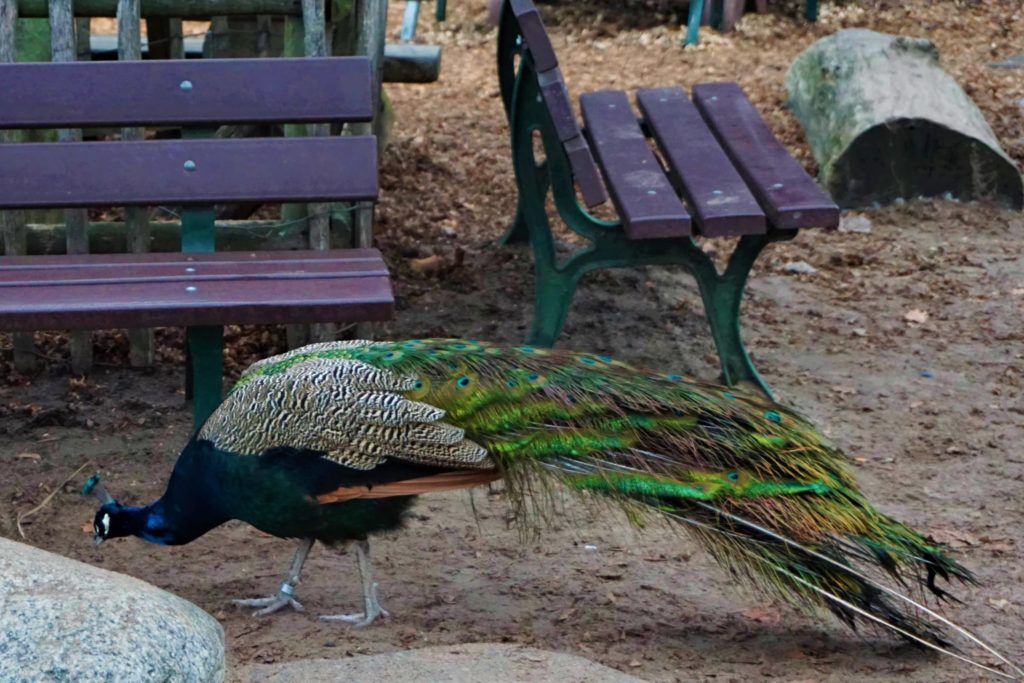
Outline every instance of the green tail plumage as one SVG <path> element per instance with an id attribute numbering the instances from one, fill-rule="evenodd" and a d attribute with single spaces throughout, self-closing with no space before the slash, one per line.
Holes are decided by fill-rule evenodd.
<path id="1" fill-rule="evenodd" d="M 874 509 L 858 489 L 846 458 L 801 417 L 766 399 L 679 376 L 650 374 L 603 356 L 525 347 L 500 347 L 475 341 L 422 340 L 392 343 L 354 342 L 315 345 L 257 363 L 240 379 L 238 387 L 279 376 L 302 379 L 302 367 L 321 369 L 333 362 L 350 364 L 331 381 L 342 381 L 364 365 L 403 378 L 403 408 L 381 402 L 379 422 L 362 414 L 358 437 L 345 438 L 346 427 L 331 428 L 338 461 L 362 463 L 364 455 L 386 452 L 392 430 L 409 427 L 396 413 L 424 404 L 445 411 L 439 421 L 463 431 L 462 453 L 482 447 L 480 460 L 457 459 L 461 467 L 496 468 L 504 475 L 512 502 L 523 511 L 544 511 L 547 490 L 554 484 L 619 502 L 634 519 L 656 514 L 679 523 L 704 545 L 724 568 L 785 600 L 813 608 L 826 608 L 853 628 L 862 623 L 887 628 L 911 640 L 959 657 L 947 643 L 953 632 L 994 654 L 1007 666 L 1021 672 L 986 645 L 927 606 L 885 586 L 887 577 L 909 592 L 941 599 L 948 597 L 935 579 L 973 581 L 971 573 L 949 556 L 945 548 Z M 365 380 L 348 399 L 374 390 Z M 431 450 L 432 463 L 444 462 L 444 455 Z M 396 449 L 392 457 L 417 459 Z"/>

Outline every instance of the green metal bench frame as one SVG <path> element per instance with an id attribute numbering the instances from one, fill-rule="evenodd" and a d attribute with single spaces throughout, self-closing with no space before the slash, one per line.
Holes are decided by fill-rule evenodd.
<path id="1" fill-rule="evenodd" d="M 542 99 L 532 55 L 522 47 L 518 24 L 506 3 L 499 28 L 498 51 L 499 82 L 511 133 L 513 163 L 519 192 L 516 217 L 502 244 L 530 241 L 535 263 L 535 311 L 528 343 L 541 346 L 553 346 L 563 326 L 578 283 L 583 274 L 597 269 L 651 265 L 680 265 L 692 274 L 698 285 L 721 365 L 721 380 L 727 385 L 750 384 L 771 397 L 770 389 L 756 370 L 741 338 L 740 309 L 745 284 L 755 260 L 769 243 L 793 239 L 798 231 L 773 230 L 765 234 L 741 236 L 722 274 L 693 238 L 637 240 L 627 239 L 621 221 L 606 221 L 592 216 L 578 201 L 567 155 L 559 139 L 550 114 Z M 549 189 L 562 221 L 574 232 L 590 242 L 559 264 L 545 204 Z M 546 158 L 541 164 L 534 159 L 533 131 L 540 131 Z M 517 73 L 515 57 L 521 57 Z"/>

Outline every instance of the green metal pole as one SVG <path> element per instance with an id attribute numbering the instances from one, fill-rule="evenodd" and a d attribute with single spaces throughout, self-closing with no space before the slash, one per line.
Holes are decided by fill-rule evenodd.
<path id="1" fill-rule="evenodd" d="M 701 20 L 703 14 L 704 0 L 690 0 L 690 4 L 687 25 L 687 33 L 685 41 L 685 45 L 697 45 L 699 42 L 699 35 Z"/>
<path id="2" fill-rule="evenodd" d="M 220 403 L 223 389 L 223 326 L 191 326 L 186 329 L 186 355 L 187 359 L 186 396 L 192 398 L 193 404 L 194 427 L 198 430 Z M 212 253 L 215 249 L 215 214 L 212 206 L 186 209 L 182 213 L 182 253 Z M 208 129 L 186 129 L 182 135 L 187 138 L 206 138 L 215 136 L 216 131 Z M 187 173 L 199 171 L 193 160 L 185 160 L 183 171 Z M 200 284 L 186 286 L 186 292 L 201 294 Z"/>

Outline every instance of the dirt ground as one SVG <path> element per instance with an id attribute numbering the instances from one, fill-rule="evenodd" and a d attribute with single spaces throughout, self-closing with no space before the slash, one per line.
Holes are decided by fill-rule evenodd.
<path id="1" fill-rule="evenodd" d="M 486 641 L 518 643 L 580 655 L 651 681 L 973 681 L 981 677 L 972 669 L 869 634 L 858 636 L 742 591 L 689 541 L 659 527 L 636 533 L 617 520 L 578 509 L 535 541 L 525 543 L 507 526 L 505 498 L 486 489 L 421 499 L 407 528 L 373 544 L 382 600 L 393 616 L 361 631 L 319 622 L 309 614 L 284 613 L 258 620 L 228 599 L 268 594 L 277 587 L 294 547 L 233 522 L 182 548 L 157 548 L 131 538 L 93 547 L 86 532 L 95 506 L 76 495 L 88 471 L 101 470 L 122 503 L 142 503 L 157 498 L 190 427 L 190 416 L 182 401 L 181 334 L 166 330 L 156 369 L 128 371 L 122 336 L 98 335 L 100 367 L 86 379 L 67 375 L 62 338 L 48 335 L 40 350 L 50 358 L 45 372 L 27 379 L 11 371 L 9 351 L 0 355 L 0 534 L 20 540 L 17 518 L 59 489 L 43 509 L 23 521 L 24 541 L 71 557 L 141 578 L 199 604 L 224 624 L 230 664 L 327 657 Z M 991 207 L 928 201 L 866 212 L 871 233 L 805 231 L 793 242 L 769 249 L 752 278 L 744 311 L 745 334 L 755 361 L 781 400 L 802 410 L 855 459 L 863 487 L 882 509 L 950 544 L 979 576 L 981 587 L 956 590 L 964 602 L 947 613 L 1019 662 L 1024 660 L 1024 321 L 1024 215 Z M 442 81 L 428 86 L 390 86 L 399 121 L 383 167 L 378 242 L 396 275 L 398 318 L 373 330 L 379 339 L 447 335 L 515 342 L 523 340 L 531 314 L 532 274 L 529 250 L 496 246 L 514 205 L 506 132 L 491 62 L 494 43 L 483 0 L 451 3 L 449 21 L 438 30 L 427 20 L 420 39 L 445 45 Z M 824 3 L 821 22 L 810 28 L 784 3 L 768 16 L 749 15 L 728 37 L 705 31 L 699 49 L 680 48 L 681 30 L 656 8 L 625 15 L 608 5 L 578 2 L 542 7 L 574 91 L 738 79 L 793 151 L 813 169 L 797 124 L 782 107 L 784 70 L 800 48 L 842 26 L 859 26 L 932 37 L 948 67 L 977 101 L 1011 156 L 1024 160 L 1024 125 L 1014 107 L 1024 95 L 1023 72 L 996 72 L 986 64 L 1022 50 L 1024 16 L 1018 3 L 912 1 L 861 6 Z M 714 377 L 716 360 L 695 287 L 683 272 L 650 268 L 600 273 L 584 279 L 560 345 L 609 354 L 656 369 Z M 360 597 L 353 559 L 317 548 L 310 558 L 297 596 L 313 614 L 353 611 Z M 234 330 L 229 366 L 235 371 L 256 357 L 282 349 L 279 330 Z M 784 265 L 805 260 L 817 273 L 794 275 Z M 84 471 L 61 488 L 61 482 L 83 464 Z"/>

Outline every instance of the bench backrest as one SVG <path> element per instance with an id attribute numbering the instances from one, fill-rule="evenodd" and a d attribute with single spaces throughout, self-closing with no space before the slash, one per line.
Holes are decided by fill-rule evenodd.
<path id="1" fill-rule="evenodd" d="M 0 208 L 113 205 L 198 204 L 245 201 L 284 201 L 369 200 L 377 197 L 377 141 L 371 136 L 268 139 L 201 139 L 0 145 Z M 212 127 L 227 123 L 350 122 L 371 120 L 373 113 L 370 61 L 365 56 L 315 59 L 244 59 L 128 62 L 0 64 L 0 92 L 4 92 L 4 105 L 0 109 L 0 128 L 71 128 L 95 126 L 179 125 Z"/>
<path id="2" fill-rule="evenodd" d="M 592 152 L 579 126 L 568 90 L 559 68 L 557 58 L 538 10 L 531 0 L 505 0 L 503 11 L 513 17 L 523 45 L 529 52 L 535 70 L 542 99 L 551 117 L 554 127 L 566 153 L 573 174 L 585 204 L 590 207 L 604 203 L 608 198 Z M 502 20 L 502 30 L 507 30 L 510 22 Z"/>

